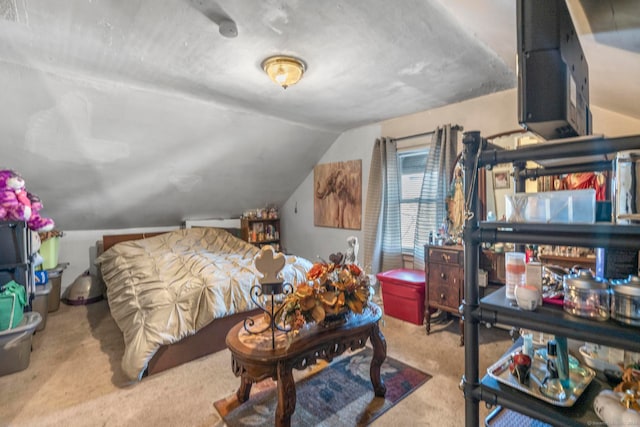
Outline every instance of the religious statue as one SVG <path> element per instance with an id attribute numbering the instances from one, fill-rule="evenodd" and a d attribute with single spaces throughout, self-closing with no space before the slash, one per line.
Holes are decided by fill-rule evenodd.
<path id="1" fill-rule="evenodd" d="M 454 237 L 462 232 L 464 225 L 464 195 L 462 169 L 459 164 L 454 171 L 454 177 L 451 184 L 451 191 L 450 195 L 447 199 L 448 220 L 450 224 L 449 229 L 449 234 Z"/>
<path id="2" fill-rule="evenodd" d="M 359 249 L 359 245 L 358 240 L 356 236 L 351 236 L 347 238 L 348 246 L 345 257 L 344 264 L 358 264 L 357 257 Z"/>

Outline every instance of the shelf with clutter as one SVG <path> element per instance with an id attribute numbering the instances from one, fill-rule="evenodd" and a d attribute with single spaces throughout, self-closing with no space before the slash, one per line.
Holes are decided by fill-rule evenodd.
<path id="1" fill-rule="evenodd" d="M 270 245 L 277 251 L 281 251 L 280 236 L 280 222 L 278 208 L 272 205 L 261 209 L 254 209 L 245 211 L 241 219 L 241 238 L 246 241 L 260 247 L 266 245 Z"/>
<path id="2" fill-rule="evenodd" d="M 507 325 L 553 335 L 556 342 L 571 340 L 596 344 L 621 351 L 637 364 L 640 348 L 637 325 L 625 323 L 609 313 L 615 313 L 605 281 L 610 281 L 614 290 L 613 278 L 638 274 L 637 258 L 640 247 L 640 228 L 637 223 L 624 222 L 619 207 L 614 204 L 615 214 L 598 215 L 600 202 L 594 190 L 580 189 L 567 192 L 523 193 L 519 200 L 526 200 L 519 215 L 506 215 L 503 221 L 474 221 L 472 217 L 465 225 L 465 324 L 469 329 L 469 337 L 465 351 L 466 366 L 463 386 L 468 405 L 466 409 L 467 425 L 478 425 L 477 403 L 484 401 L 554 425 L 586 425 L 611 421 L 599 411 L 601 401 L 611 392 L 601 371 L 571 407 L 549 404 L 498 381 L 489 374 L 481 375 L 478 368 L 477 324 L 482 323 Z M 595 261 L 596 278 L 588 269 L 562 276 L 564 294 L 559 306 L 544 298 L 543 292 L 529 284 L 526 268 L 517 270 L 521 281 L 506 279 L 506 287 L 481 298 L 473 274 L 480 264 L 477 260 L 486 244 L 520 251 L 532 244 L 558 261 L 562 257 L 571 261 L 583 258 L 584 263 Z M 560 169 L 574 172 L 607 167 L 621 173 L 620 153 L 640 148 L 640 138 L 585 139 L 578 144 L 571 141 L 562 141 L 512 150 L 503 150 L 489 146 L 476 134 L 469 134 L 464 137 L 468 157 L 475 161 L 465 163 L 465 176 L 472 176 L 474 168 L 507 161 L 513 164 L 513 174 L 516 190 L 523 191 L 525 181 L 532 173 L 523 166 L 526 160 L 547 159 L 551 156 L 571 158 L 594 153 L 616 153 L 616 164 L 567 163 L 557 168 L 534 170 L 538 174 L 547 174 Z M 473 183 L 465 190 L 470 202 L 469 212 L 478 213 L 478 199 Z M 551 214 L 558 202 L 566 216 L 549 215 L 542 219 L 534 208 L 544 205 Z M 628 252 L 635 261 L 623 275 L 618 260 Z M 578 192 L 590 191 L 589 209 L 580 207 L 583 194 Z M 520 298 L 519 290 L 528 290 L 533 287 L 535 297 Z M 593 369 L 582 353 L 574 353 L 589 369 Z M 558 349 L 558 356 L 572 356 L 568 351 Z M 638 292 L 639 288 L 625 282 L 624 287 Z M 598 248 L 583 254 L 579 248 Z M 615 409 L 622 410 L 621 402 L 615 402 Z M 629 396 L 637 401 L 637 395 Z"/>
<path id="3" fill-rule="evenodd" d="M 52 286 L 48 278 L 59 276 L 58 268 L 64 269 L 65 265 L 59 267 L 57 259 L 58 241 L 62 233 L 54 230 L 55 221 L 40 214 L 43 204 L 39 197 L 28 190 L 25 181 L 18 172 L 4 168 L 0 172 L 0 357 L 3 361 L 0 367 L 0 376 L 27 369 L 30 357 L 32 334 L 45 328 L 47 313 L 58 308 L 51 296 Z"/>

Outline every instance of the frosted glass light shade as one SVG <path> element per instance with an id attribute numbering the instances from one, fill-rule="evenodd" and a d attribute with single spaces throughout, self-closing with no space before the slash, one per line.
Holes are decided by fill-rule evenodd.
<path id="1" fill-rule="evenodd" d="M 306 68 L 305 64 L 300 60 L 296 58 L 283 56 L 275 56 L 266 59 L 263 61 L 262 66 L 264 70 L 271 79 L 272 81 L 286 89 L 287 87 L 297 83 L 302 77 Z"/>

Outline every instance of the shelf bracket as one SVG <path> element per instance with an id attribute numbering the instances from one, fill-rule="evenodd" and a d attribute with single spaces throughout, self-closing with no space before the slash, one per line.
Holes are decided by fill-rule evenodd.
<path id="1" fill-rule="evenodd" d="M 480 322 L 492 325 L 492 326 L 498 323 L 497 312 L 492 310 L 487 310 L 482 308 L 478 306 L 478 307 L 472 310 L 471 314 L 474 319 Z"/>
<path id="2" fill-rule="evenodd" d="M 462 375 L 459 385 L 459 389 L 463 392 L 464 397 L 467 399 L 471 398 L 478 401 L 486 400 L 483 398 L 482 387 L 480 387 L 480 383 L 478 382 L 473 383 L 468 381 L 467 380 L 465 375 Z"/>
<path id="3" fill-rule="evenodd" d="M 497 242 L 497 230 L 493 229 L 483 229 L 479 228 L 474 230 L 471 236 L 472 241 L 474 244 L 484 242 L 493 244 Z"/>

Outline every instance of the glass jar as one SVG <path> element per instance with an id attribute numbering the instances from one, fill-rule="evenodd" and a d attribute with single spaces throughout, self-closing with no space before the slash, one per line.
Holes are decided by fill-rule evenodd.
<path id="1" fill-rule="evenodd" d="M 593 276 L 589 270 L 581 270 L 575 274 L 565 275 L 563 279 L 564 297 L 563 306 L 564 310 L 570 314 L 596 320 L 605 320 L 609 319 L 610 313 L 610 294 L 609 285 L 607 281 Z"/>
<path id="2" fill-rule="evenodd" d="M 508 299 L 515 300 L 515 288 L 518 286 L 524 286 L 525 284 L 526 262 L 525 264 L 526 257 L 525 253 L 519 252 L 507 252 L 505 255 L 505 271 L 506 275 L 505 279 L 506 287 L 506 296 Z"/>

